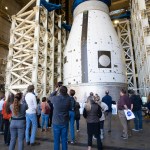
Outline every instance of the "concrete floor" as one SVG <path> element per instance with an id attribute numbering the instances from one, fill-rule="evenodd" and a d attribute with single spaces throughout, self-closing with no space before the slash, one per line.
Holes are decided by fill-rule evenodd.
<path id="1" fill-rule="evenodd" d="M 150 131 L 149 129 L 150 125 L 150 121 L 148 121 L 144 120 L 144 130 L 139 132 L 133 132 L 131 137 L 127 140 L 125 140 L 121 139 L 122 128 L 117 116 L 113 116 L 112 121 L 112 131 L 109 135 L 107 132 L 107 128 L 105 128 L 105 139 L 103 140 L 104 150 L 150 150 Z M 25 150 L 52 150 L 53 148 L 53 135 L 52 130 L 51 128 L 49 132 L 41 132 L 40 129 L 37 133 L 37 141 L 40 141 L 41 145 L 39 146 L 32 147 L 28 146 L 25 145 Z M 84 118 L 81 118 L 80 125 L 80 132 L 76 133 L 76 139 L 77 143 L 75 145 L 71 145 L 69 144 L 68 150 L 87 150 L 87 140 L 86 127 L 86 123 Z M 0 150 L 8 150 L 8 147 L 4 145 L 3 140 L 3 135 L 0 135 Z M 96 142 L 97 141 L 93 140 L 93 150 L 96 150 Z M 105 124 L 106 126 L 107 124 L 107 120 Z M 133 121 L 132 123 L 132 128 L 133 126 Z"/>

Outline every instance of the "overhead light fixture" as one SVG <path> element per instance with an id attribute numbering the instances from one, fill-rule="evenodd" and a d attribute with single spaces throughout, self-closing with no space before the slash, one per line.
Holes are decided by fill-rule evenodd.
<path id="1" fill-rule="evenodd" d="M 110 12 L 110 16 L 115 15 L 121 13 L 125 11 L 124 9 L 121 9 L 113 11 Z"/>
<path id="2" fill-rule="evenodd" d="M 8 10 L 8 8 L 9 7 L 5 6 L 5 9 Z"/>
<path id="3" fill-rule="evenodd" d="M 114 24 L 117 24 L 115 25 L 119 24 L 119 20 L 114 20 Z"/>

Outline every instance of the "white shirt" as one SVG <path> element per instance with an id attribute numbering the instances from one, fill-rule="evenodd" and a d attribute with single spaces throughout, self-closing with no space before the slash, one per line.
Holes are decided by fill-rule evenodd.
<path id="1" fill-rule="evenodd" d="M 108 110 L 108 106 L 103 102 L 100 102 L 99 104 L 101 107 L 102 111 L 102 115 L 100 119 L 100 121 L 106 120 L 105 119 L 105 117 L 104 112 Z"/>
<path id="2" fill-rule="evenodd" d="M 2 109 L 4 102 L 4 98 L 0 100 L 0 111 L 2 111 Z"/>
<path id="3" fill-rule="evenodd" d="M 37 105 L 36 97 L 33 93 L 29 92 L 31 93 L 27 93 L 25 97 L 25 100 L 28 106 L 28 110 L 27 108 L 26 113 L 31 114 L 35 114 L 36 113 Z"/>

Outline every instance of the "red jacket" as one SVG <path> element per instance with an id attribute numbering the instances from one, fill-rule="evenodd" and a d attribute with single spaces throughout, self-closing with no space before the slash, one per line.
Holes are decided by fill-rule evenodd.
<path id="1" fill-rule="evenodd" d="M 12 114 L 10 113 L 9 115 L 6 111 L 6 105 L 7 101 L 5 101 L 3 105 L 2 110 L 3 119 L 5 119 L 9 120 L 11 118 Z"/>

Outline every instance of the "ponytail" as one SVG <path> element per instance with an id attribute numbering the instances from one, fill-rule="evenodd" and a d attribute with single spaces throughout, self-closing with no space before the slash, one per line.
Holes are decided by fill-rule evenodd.
<path id="1" fill-rule="evenodd" d="M 15 96 L 13 104 L 13 112 L 15 116 L 17 116 L 20 110 L 20 101 L 22 96 L 21 93 L 17 93 Z"/>
<path id="2" fill-rule="evenodd" d="M 13 112 L 15 116 L 17 116 L 20 109 L 20 103 L 18 99 L 16 98 L 15 97 L 13 104 Z"/>

